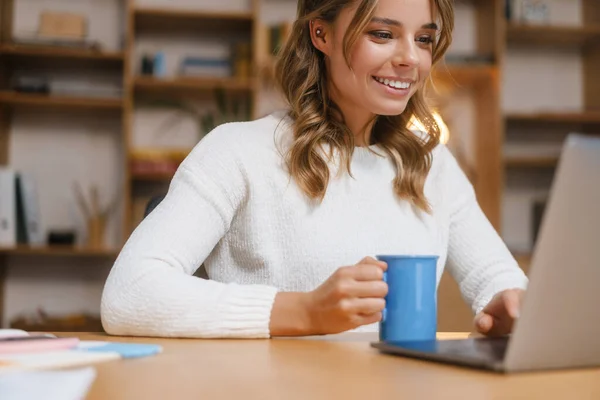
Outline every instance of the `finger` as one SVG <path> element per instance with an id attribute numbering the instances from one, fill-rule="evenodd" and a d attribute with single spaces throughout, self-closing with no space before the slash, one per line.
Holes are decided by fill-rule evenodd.
<path id="1" fill-rule="evenodd" d="M 352 273 L 352 278 L 358 281 L 383 281 L 383 272 L 382 267 L 371 264 L 358 264 L 353 268 Z"/>
<path id="2" fill-rule="evenodd" d="M 374 280 L 370 281 L 361 281 L 355 282 L 351 289 L 349 294 L 354 297 L 361 298 L 383 298 L 387 295 L 388 291 L 388 285 L 381 280 Z"/>
<path id="3" fill-rule="evenodd" d="M 381 321 L 382 317 L 382 312 L 378 312 L 372 314 L 359 316 L 359 318 L 358 322 L 359 326 L 373 324 L 371 323 L 376 323 Z"/>
<path id="4" fill-rule="evenodd" d="M 518 291 L 508 290 L 503 293 L 503 299 L 505 308 L 508 314 L 511 318 L 515 319 L 519 317 L 520 309 L 520 297 Z"/>
<path id="5" fill-rule="evenodd" d="M 504 312 L 505 312 L 505 308 L 503 298 L 502 300 L 503 293 L 498 293 L 489 301 L 483 309 L 482 312 L 489 315 L 497 316 Z"/>
<path id="6" fill-rule="evenodd" d="M 512 331 L 512 328 L 514 320 L 505 313 L 503 317 L 499 318 L 488 314 L 483 313 L 480 317 L 476 319 L 476 325 L 478 332 L 486 335 L 491 337 L 498 336 L 502 336 L 508 334 Z"/>
<path id="7" fill-rule="evenodd" d="M 477 315 L 475 319 L 475 326 L 478 332 L 484 334 L 488 334 L 492 329 L 494 324 L 494 320 L 492 316 L 483 312 Z"/>
<path id="8" fill-rule="evenodd" d="M 384 272 L 387 268 L 387 263 L 383 262 L 385 261 L 380 261 L 375 259 L 371 257 L 366 257 L 362 259 L 357 265 L 365 264 L 369 264 L 378 266 L 384 270 Z"/>
<path id="9" fill-rule="evenodd" d="M 353 309 L 354 313 L 361 315 L 368 315 L 380 312 L 385 308 L 385 300 L 381 298 L 363 298 L 361 299 L 355 299 L 353 303 Z"/>

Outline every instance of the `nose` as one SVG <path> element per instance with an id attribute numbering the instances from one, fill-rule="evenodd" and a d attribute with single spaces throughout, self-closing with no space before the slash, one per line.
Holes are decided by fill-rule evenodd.
<path id="1" fill-rule="evenodd" d="M 419 65 L 419 61 L 417 45 L 412 38 L 407 38 L 406 40 L 398 41 L 395 51 L 394 56 L 392 61 L 394 66 L 398 66 L 410 68 L 414 68 Z"/>

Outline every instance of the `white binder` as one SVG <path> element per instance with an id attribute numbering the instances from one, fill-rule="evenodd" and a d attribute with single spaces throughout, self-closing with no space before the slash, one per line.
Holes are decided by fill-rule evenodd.
<path id="1" fill-rule="evenodd" d="M 12 247 L 16 246 L 16 195 L 15 172 L 9 168 L 5 167 L 0 167 L 0 247 Z"/>

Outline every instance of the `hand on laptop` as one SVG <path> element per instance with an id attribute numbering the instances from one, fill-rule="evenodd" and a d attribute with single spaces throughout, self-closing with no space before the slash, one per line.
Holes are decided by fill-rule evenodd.
<path id="1" fill-rule="evenodd" d="M 511 332 L 515 319 L 518 318 L 521 305 L 525 291 L 521 289 L 509 289 L 495 295 L 492 299 L 474 319 L 475 327 L 479 333 L 489 336 L 499 336 L 507 334 Z"/>

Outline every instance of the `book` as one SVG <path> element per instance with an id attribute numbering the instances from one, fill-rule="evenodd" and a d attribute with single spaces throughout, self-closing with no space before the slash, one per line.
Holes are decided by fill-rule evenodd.
<path id="1" fill-rule="evenodd" d="M 9 248 L 15 246 L 17 242 L 16 211 L 15 173 L 12 169 L 4 167 L 0 167 L 0 247 L 5 247 Z"/>
<path id="2" fill-rule="evenodd" d="M 45 238 L 43 233 L 43 229 L 36 181 L 32 175 L 20 172 L 17 176 L 17 197 L 21 199 L 24 221 L 25 234 L 28 246 L 41 246 L 45 244 Z"/>

